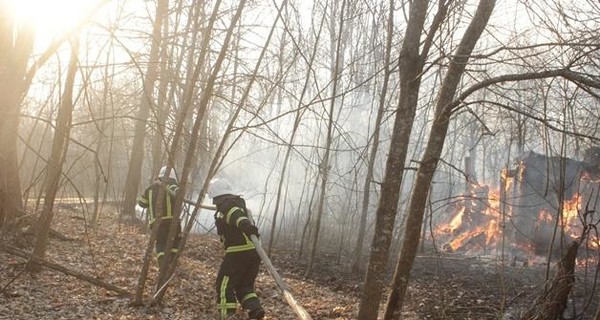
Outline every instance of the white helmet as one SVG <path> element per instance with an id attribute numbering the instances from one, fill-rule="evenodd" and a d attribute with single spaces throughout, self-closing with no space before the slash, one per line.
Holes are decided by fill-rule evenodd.
<path id="1" fill-rule="evenodd" d="M 232 194 L 234 194 L 228 181 L 224 179 L 220 178 L 213 178 L 209 183 L 208 189 L 207 192 L 210 197 L 213 198 L 223 195 Z"/>
<path id="2" fill-rule="evenodd" d="M 166 166 L 163 166 L 160 170 L 158 177 L 158 178 L 162 178 L 166 176 L 167 168 Z M 170 168 L 168 176 L 169 178 L 177 180 L 177 178 L 175 170 L 172 168 Z"/>

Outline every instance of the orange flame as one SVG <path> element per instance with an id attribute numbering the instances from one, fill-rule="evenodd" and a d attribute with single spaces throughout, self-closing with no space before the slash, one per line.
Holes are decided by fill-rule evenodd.
<path id="1" fill-rule="evenodd" d="M 485 194 L 488 198 L 482 199 L 471 197 L 463 198 L 463 206 L 459 207 L 448 223 L 442 225 L 436 229 L 435 234 L 446 238 L 446 248 L 455 251 L 463 248 L 468 249 L 490 247 L 494 246 L 502 238 L 501 217 L 501 195 L 500 190 L 488 190 L 487 187 L 474 185 L 472 189 L 475 194 Z M 581 208 L 582 198 L 581 194 L 576 193 L 571 199 L 564 201 L 561 213 L 562 225 L 567 231 L 571 229 L 570 236 L 574 236 L 576 231 L 582 227 L 578 217 Z M 537 226 L 552 224 L 556 216 L 546 209 L 542 209 L 537 215 Z M 534 253 L 534 247 L 530 244 L 514 244 L 527 252 Z M 600 249 L 598 238 L 590 242 L 589 248 L 593 245 Z M 486 204 L 485 208 L 481 208 L 481 202 Z M 474 210 L 481 210 L 481 212 L 471 212 Z M 477 241 L 470 240 L 478 237 Z"/>

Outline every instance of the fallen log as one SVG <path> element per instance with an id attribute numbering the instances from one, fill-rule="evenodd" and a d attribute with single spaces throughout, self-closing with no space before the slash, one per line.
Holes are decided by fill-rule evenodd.
<path id="1" fill-rule="evenodd" d="M 557 271 L 550 286 L 534 303 L 523 315 L 521 319 L 526 320 L 547 320 L 560 319 L 567 306 L 568 297 L 575 282 L 574 270 L 578 249 L 581 244 L 577 241 L 573 241 L 569 246 L 567 251 L 557 265 Z"/>
<path id="2" fill-rule="evenodd" d="M 92 284 L 117 293 L 122 296 L 131 296 L 131 293 L 126 290 L 105 282 L 95 277 L 90 276 L 74 270 L 71 270 L 63 266 L 53 262 L 35 257 L 30 254 L 12 246 L 4 244 L 0 244 L 0 249 L 5 252 L 31 261 L 32 262 L 74 277 Z"/>

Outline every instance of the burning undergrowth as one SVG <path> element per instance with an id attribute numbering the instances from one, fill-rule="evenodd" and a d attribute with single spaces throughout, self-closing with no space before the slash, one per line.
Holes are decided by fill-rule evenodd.
<path id="1" fill-rule="evenodd" d="M 447 217 L 433 229 L 431 235 L 438 249 L 447 252 L 455 252 L 473 256 L 494 255 L 506 262 L 545 263 L 548 257 L 558 258 L 567 246 L 574 241 L 582 241 L 581 252 L 578 263 L 597 264 L 598 260 L 599 239 L 596 227 L 600 219 L 596 209 L 599 197 L 600 177 L 600 170 L 585 163 L 569 159 L 547 157 L 533 153 L 529 153 L 520 159 L 516 168 L 503 170 L 497 186 L 473 182 L 468 187 L 465 193 L 447 207 Z"/>

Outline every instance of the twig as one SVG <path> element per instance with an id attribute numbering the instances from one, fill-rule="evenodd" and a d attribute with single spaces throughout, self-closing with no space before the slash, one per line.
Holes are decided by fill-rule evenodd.
<path id="1" fill-rule="evenodd" d="M 22 268 L 22 270 L 14 277 L 1 289 L 0 288 L 0 292 L 5 293 L 6 289 L 18 278 L 26 271 L 26 268 Z"/>

